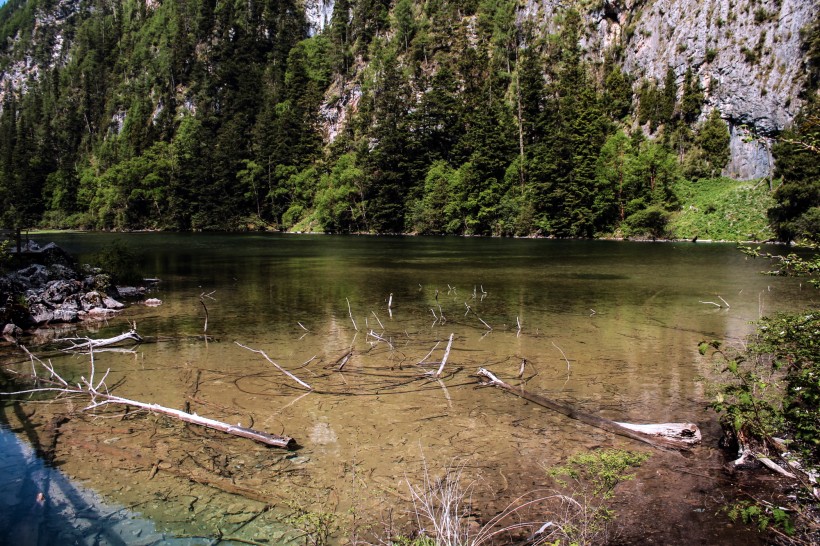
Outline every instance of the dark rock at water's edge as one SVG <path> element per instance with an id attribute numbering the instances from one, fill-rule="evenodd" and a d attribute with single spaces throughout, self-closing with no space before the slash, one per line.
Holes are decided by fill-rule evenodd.
<path id="1" fill-rule="evenodd" d="M 28 241 L 20 253 L 13 253 L 13 262 L 20 268 L 0 277 L 0 331 L 5 338 L 16 338 L 24 331 L 39 326 L 60 323 L 71 323 L 89 319 L 98 319 L 110 317 L 125 306 L 118 299 L 123 296 L 111 282 L 110 277 L 98 269 L 79 265 L 73 257 L 53 243 L 41 247 L 32 241 Z M 145 290 L 130 289 L 126 294 L 141 297 Z"/>

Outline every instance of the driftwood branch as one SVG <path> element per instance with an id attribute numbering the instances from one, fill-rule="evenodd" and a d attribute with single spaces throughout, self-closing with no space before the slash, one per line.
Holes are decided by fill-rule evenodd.
<path id="1" fill-rule="evenodd" d="M 439 367 L 435 375 L 436 378 L 439 378 L 446 364 L 451 348 L 454 336 L 451 332 L 448 343 L 446 347 L 445 352 Z"/>
<path id="2" fill-rule="evenodd" d="M 354 318 L 353 317 L 351 305 L 348 298 L 346 298 L 347 306 L 348 306 L 349 316 L 353 325 L 355 330 L 358 332 L 359 330 Z"/>
<path id="3" fill-rule="evenodd" d="M 251 348 L 241 344 L 239 342 L 235 342 L 238 346 L 243 348 L 249 351 L 260 354 L 271 364 L 284 374 L 298 383 L 309 390 L 314 390 L 311 386 L 283 368 L 271 359 L 264 351 Z"/>
<path id="4" fill-rule="evenodd" d="M 199 299 L 205 313 L 205 318 L 204 323 L 203 334 L 207 334 L 209 315 L 208 309 L 205 303 L 205 298 L 208 298 L 212 300 L 216 300 L 212 296 L 216 291 L 212 291 L 209 293 L 201 293 Z"/>
<path id="5" fill-rule="evenodd" d="M 580 411 L 570 406 L 524 390 L 510 385 L 501 380 L 490 371 L 480 367 L 476 374 L 486 379 L 488 385 L 501 388 L 529 401 L 590 425 L 615 434 L 626 437 L 660 448 L 687 449 L 693 445 L 700 442 L 701 435 L 697 425 L 689 423 L 680 424 L 672 423 L 657 425 L 637 425 L 616 422 Z"/>
<path id="6" fill-rule="evenodd" d="M 59 381 L 60 386 L 31 389 L 1 394 L 7 396 L 39 392 L 46 392 L 53 391 L 65 394 L 85 395 L 90 397 L 91 403 L 84 409 L 89 410 L 98 408 L 109 404 L 115 404 L 133 407 L 168 416 L 190 423 L 221 431 L 236 436 L 247 438 L 268 445 L 285 448 L 294 447 L 296 442 L 291 438 L 268 433 L 237 425 L 233 425 L 212 419 L 155 404 L 143 402 L 113 395 L 109 393 L 105 382 L 109 371 L 95 384 L 95 373 L 92 347 L 91 367 L 88 379 L 82 377 L 81 382 L 74 386 L 70 385 L 54 371 L 53 367 L 33 357 Z"/>
<path id="7" fill-rule="evenodd" d="M 85 351 L 115 345 L 124 341 L 135 341 L 138 343 L 143 341 L 143 338 L 137 333 L 135 329 L 110 338 L 101 339 L 77 338 L 61 338 L 56 340 L 56 342 L 68 342 L 72 345 L 61 349 L 66 352 L 75 351 Z"/>

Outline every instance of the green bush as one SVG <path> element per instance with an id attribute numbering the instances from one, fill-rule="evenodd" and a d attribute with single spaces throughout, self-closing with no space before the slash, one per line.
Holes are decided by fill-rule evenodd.
<path id="1" fill-rule="evenodd" d="M 138 258 L 136 254 L 120 240 L 115 240 L 93 257 L 93 264 L 98 267 L 111 276 L 112 283 L 120 285 L 128 285 L 139 284 L 142 280 L 143 276 L 138 267 Z"/>
<path id="2" fill-rule="evenodd" d="M 820 464 L 820 365 L 817 360 L 820 349 L 820 310 L 794 314 L 783 314 L 759 320 L 756 333 L 744 351 L 724 350 L 719 342 L 703 343 L 700 348 L 702 353 L 707 352 L 710 346 L 717 350 L 725 367 L 722 371 L 724 378 L 711 406 L 722 415 L 724 426 L 731 427 L 737 437 L 759 444 L 763 450 L 777 449 L 774 437 L 791 437 L 791 451 L 801 452 L 808 461 Z"/>
<path id="3" fill-rule="evenodd" d="M 647 236 L 654 239 L 663 238 L 667 235 L 667 228 L 671 217 L 670 213 L 659 206 L 654 205 L 634 213 L 625 219 L 623 228 L 624 234 L 628 237 L 634 237 Z"/>

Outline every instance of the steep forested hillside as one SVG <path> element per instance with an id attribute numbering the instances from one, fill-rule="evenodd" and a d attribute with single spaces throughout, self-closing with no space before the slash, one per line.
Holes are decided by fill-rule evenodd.
<path id="1" fill-rule="evenodd" d="M 660 234 L 679 201 L 675 189 L 679 181 L 718 176 L 729 162 L 740 112 L 721 112 L 727 87 L 704 72 L 722 51 L 710 48 L 685 57 L 679 44 L 677 61 L 667 63 L 659 78 L 638 67 L 644 42 L 653 43 L 642 29 L 649 15 L 661 18 L 664 2 L 571 1 L 562 6 L 505 0 L 308 0 L 308 6 L 296 0 L 12 0 L 0 10 L 0 66 L 4 83 L 0 124 L 0 199 L 5 227 L 41 225 L 103 229 L 222 229 L 267 228 L 336 231 L 574 236 L 587 237 L 621 231 Z M 764 37 L 747 62 L 765 63 L 767 43 L 796 43 L 797 37 L 766 35 L 766 25 L 777 25 L 775 5 L 785 10 L 791 2 L 740 0 Z M 792 110 L 816 96 L 810 77 L 818 67 L 799 58 L 802 96 L 782 91 Z M 804 56 L 817 40 L 816 2 L 798 14 L 811 13 L 799 42 Z M 715 28 L 731 27 L 719 10 L 713 13 Z M 767 136 L 746 131 L 747 141 Z M 605 40 L 594 38 L 606 24 Z"/>

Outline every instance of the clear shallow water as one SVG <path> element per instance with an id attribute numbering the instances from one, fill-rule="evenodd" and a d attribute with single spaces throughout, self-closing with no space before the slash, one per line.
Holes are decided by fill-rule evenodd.
<path id="1" fill-rule="evenodd" d="M 328 511 L 371 510 L 409 500 L 406 481 L 419 483 L 425 464 L 437 468 L 458 461 L 501 503 L 517 477 L 535 486 L 542 469 L 581 449 L 622 441 L 492 389 L 477 389 L 472 373 L 483 365 L 514 384 L 523 358 L 527 388 L 617 420 L 636 422 L 694 421 L 702 424 L 706 442 L 716 442 L 714 417 L 704 409 L 706 395 L 700 377 L 711 370 L 696 351 L 700 339 L 742 339 L 760 313 L 791 309 L 807 299 L 798 281 L 759 275 L 766 262 L 748 260 L 731 245 L 449 238 L 146 233 L 142 234 L 58 234 L 47 238 L 84 258 L 118 238 L 139 252 L 142 274 L 163 279 L 153 296 L 165 301 L 160 308 L 133 307 L 101 328 L 93 337 L 113 335 L 127 329 L 126 320 L 136 320 L 140 334 L 164 340 L 140 346 L 136 355 L 100 354 L 96 366 L 111 368 L 110 384 L 121 380 L 118 395 L 179 408 L 187 402 L 199 414 L 294 437 L 301 447 L 291 459 L 239 439 L 225 457 L 250 471 L 236 470 L 231 479 L 281 501 L 292 500 Z M 428 360 L 436 368 L 451 333 L 455 337 L 443 379 L 427 378 L 418 363 L 438 343 Z M 317 389 L 309 395 L 264 360 L 233 342 L 261 350 Z M 219 341 L 205 343 L 192 337 L 202 333 L 205 315 L 199 295 L 210 292 L 208 333 Z M 88 363 L 74 357 L 53 360 L 67 374 L 82 374 Z M 182 445 L 173 444 L 164 457 L 185 468 Z M 130 449 L 152 451 L 155 439 L 125 440 Z M 699 302 L 721 300 L 729 302 L 729 309 Z M 353 351 L 340 373 L 339 359 Z"/>
<path id="2" fill-rule="evenodd" d="M 140 543 L 145 544 L 166 544 L 174 546 L 192 546 L 210 544 L 209 539 L 179 539 L 157 530 L 153 522 L 125 507 L 105 500 L 96 492 L 72 481 L 57 469 L 45 464 L 28 443 L 21 440 L 0 422 L 0 543 L 18 546 L 85 544 L 115 545 Z"/>

